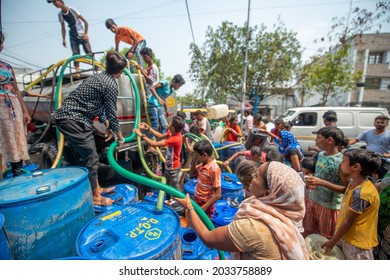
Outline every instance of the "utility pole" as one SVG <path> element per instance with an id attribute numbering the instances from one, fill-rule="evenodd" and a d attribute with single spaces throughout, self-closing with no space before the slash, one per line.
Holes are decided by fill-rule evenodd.
<path id="1" fill-rule="evenodd" d="M 245 50 L 244 67 L 244 71 L 242 93 L 242 99 L 240 111 L 241 111 L 241 122 L 240 127 L 242 132 L 243 130 L 243 126 L 244 120 L 243 122 L 244 114 L 245 102 L 247 89 L 246 88 L 247 73 L 248 61 L 248 51 L 250 36 L 249 24 L 250 14 L 250 5 L 251 1 L 249 0 L 248 1 L 248 6 L 247 21 L 246 25 L 247 33 L 246 43 Z"/>

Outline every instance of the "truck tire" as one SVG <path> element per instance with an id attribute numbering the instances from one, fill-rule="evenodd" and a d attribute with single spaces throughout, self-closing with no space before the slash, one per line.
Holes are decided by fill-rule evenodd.
<path id="1" fill-rule="evenodd" d="M 46 169 L 51 168 L 51 167 L 55 160 L 57 154 L 57 150 L 54 145 L 49 144 L 45 144 L 42 150 L 42 164 L 39 166 L 42 166 L 42 169 Z"/>

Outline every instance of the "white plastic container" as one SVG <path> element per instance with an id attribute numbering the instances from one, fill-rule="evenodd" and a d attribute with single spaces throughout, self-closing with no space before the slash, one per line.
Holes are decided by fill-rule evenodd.
<path id="1" fill-rule="evenodd" d="M 209 108 L 207 114 L 209 119 L 218 119 L 226 117 L 229 113 L 229 109 L 228 105 L 224 104 L 217 104 L 219 105 L 214 105 Z"/>

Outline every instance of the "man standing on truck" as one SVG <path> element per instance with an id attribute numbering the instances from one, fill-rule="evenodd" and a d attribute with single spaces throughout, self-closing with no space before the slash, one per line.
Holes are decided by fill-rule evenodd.
<path id="1" fill-rule="evenodd" d="M 98 116 L 100 122 L 103 122 L 108 129 L 106 139 L 106 141 L 110 140 L 115 132 L 119 144 L 124 144 L 124 139 L 120 130 L 119 122 L 117 116 L 117 107 L 118 85 L 115 79 L 119 78 L 128 62 L 120 53 L 111 51 L 106 54 L 106 71 L 100 73 L 89 77 L 73 91 L 69 95 L 63 102 L 61 107 L 54 111 L 52 117 L 57 127 L 63 134 L 71 148 L 77 153 L 78 157 L 69 164 L 73 165 L 86 167 L 89 171 L 89 179 L 93 194 L 93 201 L 95 205 L 107 206 L 113 204 L 113 200 L 101 194 L 105 192 L 109 192 L 109 190 L 101 188 L 98 183 L 98 176 L 97 172 L 99 159 L 96 148 L 93 131 L 93 120 Z"/>
<path id="2" fill-rule="evenodd" d="M 86 19 L 75 9 L 71 7 L 66 6 L 62 0 L 47 0 L 48 4 L 52 3 L 57 8 L 61 9 L 61 12 L 58 14 L 62 32 L 63 46 L 66 47 L 66 41 L 65 20 L 68 24 L 69 30 L 69 36 L 70 44 L 73 55 L 80 55 L 80 45 L 82 45 L 84 50 L 86 54 L 92 53 L 88 35 L 88 23 Z M 79 67 L 79 62 L 75 61 L 74 63 L 76 75 L 75 73 L 74 78 L 80 78 Z"/>

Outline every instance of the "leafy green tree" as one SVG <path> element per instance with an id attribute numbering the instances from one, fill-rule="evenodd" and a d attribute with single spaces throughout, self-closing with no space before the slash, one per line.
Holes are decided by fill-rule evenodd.
<path id="1" fill-rule="evenodd" d="M 311 60 L 302 67 L 299 82 L 301 97 L 301 101 L 313 94 L 307 92 L 314 91 L 321 94 L 321 105 L 325 106 L 330 98 L 334 98 L 338 95 L 350 91 L 354 89 L 357 81 L 362 77 L 361 71 L 354 72 L 349 52 L 351 48 L 351 43 L 353 39 L 358 39 L 363 33 L 374 29 L 378 32 L 382 26 L 383 22 L 389 22 L 390 18 L 388 14 L 390 7 L 388 2 L 379 1 L 377 2 L 375 11 L 371 11 L 357 7 L 353 8 L 351 4 L 349 13 L 347 17 L 333 18 L 333 22 L 332 27 L 328 34 L 327 38 L 321 38 L 322 41 L 336 42 L 334 46 L 326 53 L 320 50 L 318 54 L 312 57 Z"/>
<path id="2" fill-rule="evenodd" d="M 311 63 L 305 65 L 304 71 L 306 71 L 305 79 L 302 81 L 302 87 L 310 91 L 314 91 L 321 94 L 321 105 L 325 106 L 330 98 L 335 98 L 340 92 L 343 93 L 351 90 L 355 87 L 357 80 L 361 77 L 361 72 L 355 73 L 353 71 L 353 66 L 349 58 L 348 53 L 350 46 L 346 44 L 344 47 L 334 50 L 336 51 L 329 52 L 321 56 L 312 57 Z"/>
<path id="3" fill-rule="evenodd" d="M 191 59 L 190 70 L 190 76 L 197 85 L 196 95 L 200 96 L 202 100 L 213 100 L 219 103 L 225 103 L 228 95 L 232 94 L 242 102 L 242 90 L 243 68 L 246 38 L 248 33 L 246 27 L 241 27 L 225 20 L 215 31 L 209 26 L 206 35 L 206 40 L 202 48 L 191 43 L 190 50 Z M 265 25 L 249 27 L 250 39 L 248 49 L 248 65 L 246 87 L 250 92 L 254 89 L 260 94 L 274 87 L 285 87 L 291 80 L 300 63 L 301 53 L 300 45 L 296 37 L 296 33 L 287 30 L 282 22 L 278 21 L 273 30 L 268 32 Z"/>
<path id="4" fill-rule="evenodd" d="M 178 102 L 181 104 L 181 107 L 189 106 L 192 107 L 203 107 L 204 103 L 203 103 L 202 99 L 198 98 L 195 93 L 187 93 L 183 96 L 178 96 L 176 97 Z"/>

